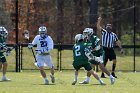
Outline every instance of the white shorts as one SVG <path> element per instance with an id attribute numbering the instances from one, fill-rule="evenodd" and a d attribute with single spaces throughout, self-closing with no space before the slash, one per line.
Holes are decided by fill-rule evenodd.
<path id="1" fill-rule="evenodd" d="M 38 67 L 45 66 L 49 66 L 47 67 L 52 68 L 54 66 L 52 62 L 52 59 L 50 55 L 37 55 L 39 54 L 36 55 L 37 65 Z"/>

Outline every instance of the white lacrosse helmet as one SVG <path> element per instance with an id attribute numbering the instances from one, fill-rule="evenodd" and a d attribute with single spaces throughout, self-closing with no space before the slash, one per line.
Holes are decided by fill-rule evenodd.
<path id="1" fill-rule="evenodd" d="M 81 34 L 77 34 L 75 37 L 75 41 L 76 43 L 79 42 L 79 41 L 84 39 L 84 36 Z"/>
<path id="2" fill-rule="evenodd" d="M 8 36 L 8 32 L 5 27 L 1 26 L 0 27 L 0 36 L 7 38 L 6 37 Z"/>
<path id="3" fill-rule="evenodd" d="M 94 32 L 92 28 L 85 28 L 83 32 L 84 37 L 88 37 L 92 35 L 93 33 Z"/>
<path id="4" fill-rule="evenodd" d="M 47 28 L 44 26 L 40 26 L 39 29 L 39 33 L 41 37 L 44 37 L 45 36 L 47 32 Z"/>

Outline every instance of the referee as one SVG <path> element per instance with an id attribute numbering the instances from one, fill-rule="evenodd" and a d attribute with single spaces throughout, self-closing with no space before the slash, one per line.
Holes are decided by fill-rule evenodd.
<path id="1" fill-rule="evenodd" d="M 101 17 L 98 18 L 97 27 L 98 31 L 101 31 L 102 35 L 102 45 L 105 53 L 104 57 L 105 56 L 104 62 L 104 66 L 106 66 L 108 59 L 111 61 L 113 61 L 112 68 L 112 77 L 113 75 L 116 79 L 117 77 L 115 74 L 116 62 L 117 64 L 116 55 L 113 47 L 114 45 L 115 42 L 119 47 L 121 51 L 122 54 L 123 52 L 123 51 L 121 43 L 116 34 L 112 32 L 112 25 L 111 24 L 107 24 L 105 27 L 105 29 L 102 28 L 100 24 L 102 19 Z M 102 71 L 101 77 L 104 78 L 105 78 L 105 76 L 103 72 Z"/>

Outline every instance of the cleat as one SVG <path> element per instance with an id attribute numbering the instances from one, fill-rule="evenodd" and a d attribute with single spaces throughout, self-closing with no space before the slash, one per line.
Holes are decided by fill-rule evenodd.
<path id="1" fill-rule="evenodd" d="M 78 81 L 74 81 L 73 80 L 72 85 L 75 85 L 77 82 Z"/>
<path id="2" fill-rule="evenodd" d="M 89 82 L 85 81 L 81 82 L 78 83 L 80 84 L 89 84 Z"/>
<path id="3" fill-rule="evenodd" d="M 101 86 L 102 85 L 107 85 L 102 81 L 100 81 Z"/>
<path id="4" fill-rule="evenodd" d="M 112 72 L 112 76 L 116 78 L 117 78 L 117 77 L 114 72 Z"/>
<path id="5" fill-rule="evenodd" d="M 45 85 L 49 85 L 49 82 L 46 78 L 45 81 Z"/>
<path id="6" fill-rule="evenodd" d="M 103 72 L 101 75 L 101 78 L 106 78 Z"/>
<path id="7" fill-rule="evenodd" d="M 113 77 L 114 78 L 110 78 L 111 82 L 111 84 L 112 86 L 115 82 L 115 78 Z"/>
<path id="8" fill-rule="evenodd" d="M 55 83 L 55 77 L 52 75 L 50 75 L 52 83 Z"/>
<path id="9" fill-rule="evenodd" d="M 2 81 L 11 81 L 11 79 L 5 78 L 6 77 L 2 78 L 1 82 Z"/>

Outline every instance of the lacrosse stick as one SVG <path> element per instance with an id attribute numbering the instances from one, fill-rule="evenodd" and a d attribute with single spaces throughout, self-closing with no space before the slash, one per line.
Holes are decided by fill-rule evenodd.
<path id="1" fill-rule="evenodd" d="M 2 51 L 6 53 L 6 56 L 9 56 L 10 52 L 14 49 L 15 49 L 16 45 L 15 45 L 12 47 L 7 47 L 7 45 L 5 44 L 0 43 L 0 51 Z"/>
<path id="2" fill-rule="evenodd" d="M 16 48 L 17 45 L 12 46 L 14 47 L 7 47 L 6 56 L 9 56 L 11 51 Z"/>
<path id="3" fill-rule="evenodd" d="M 29 31 L 27 30 L 26 29 L 24 33 L 24 37 L 28 42 L 29 43 L 30 43 L 29 36 Z M 35 54 L 32 47 L 31 48 L 31 49 L 35 62 L 34 64 L 37 66 L 37 62 L 36 64 L 37 61 L 35 55 Z"/>

